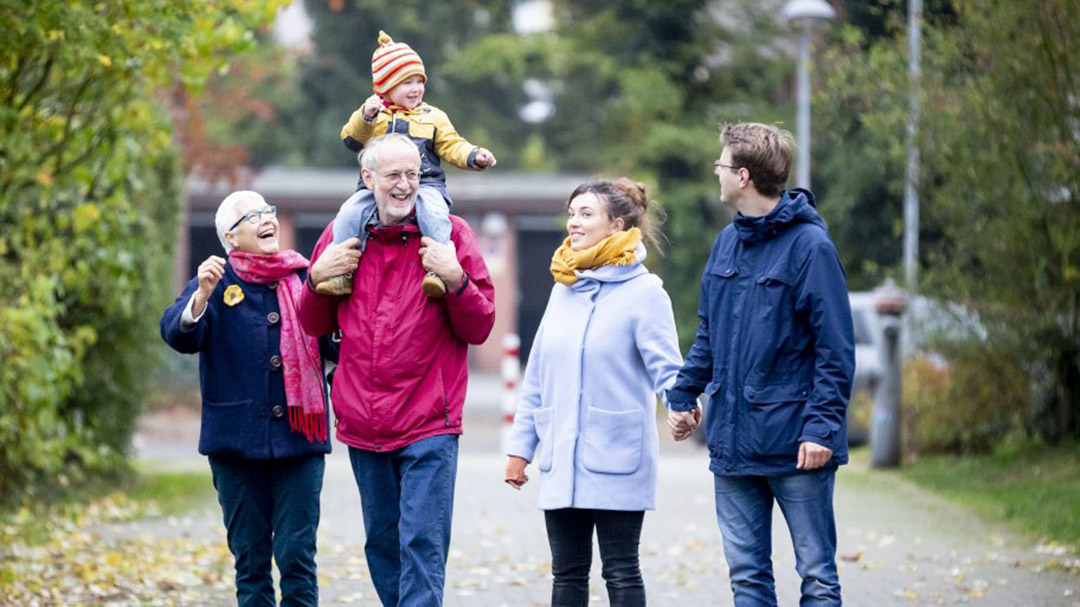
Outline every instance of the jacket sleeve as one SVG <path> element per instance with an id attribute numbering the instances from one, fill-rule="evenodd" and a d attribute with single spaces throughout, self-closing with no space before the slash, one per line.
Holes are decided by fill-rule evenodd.
<path id="1" fill-rule="evenodd" d="M 336 297 L 320 295 L 312 287 L 309 274 L 304 281 L 304 285 L 298 306 L 298 315 L 301 325 L 305 332 L 317 337 L 321 337 L 337 330 L 336 314 L 338 302 Z M 311 257 L 312 266 L 326 248 L 332 242 L 333 236 L 332 229 L 333 221 L 325 229 L 317 242 Z"/>
<path id="2" fill-rule="evenodd" d="M 187 354 L 193 354 L 201 351 L 207 339 L 209 327 L 216 315 L 213 303 L 219 295 L 220 288 L 216 288 L 207 302 L 206 309 L 194 326 L 186 328 L 182 326 L 181 321 L 182 314 L 192 296 L 198 288 L 198 278 L 192 278 L 172 305 L 164 310 L 160 323 L 160 330 L 163 340 L 176 351 Z"/>
<path id="3" fill-rule="evenodd" d="M 455 243 L 458 260 L 467 276 L 465 284 L 456 291 L 448 293 L 445 299 L 452 331 L 457 338 L 469 344 L 478 345 L 486 340 L 494 324 L 495 312 L 493 283 L 473 233 L 465 221 L 452 216 L 452 239 Z"/>
<path id="4" fill-rule="evenodd" d="M 506 441 L 506 455 L 520 457 L 530 462 L 533 460 L 539 440 L 535 425 L 534 412 L 543 406 L 540 379 L 540 354 L 544 324 L 543 318 L 533 341 L 522 382 L 513 423 Z"/>
<path id="5" fill-rule="evenodd" d="M 713 347 L 711 343 L 709 292 L 711 287 L 708 268 L 712 267 L 719 250 L 720 237 L 718 237 L 703 272 L 699 294 L 699 302 L 698 311 L 699 323 L 694 341 L 672 388 L 668 393 L 667 397 L 669 408 L 674 411 L 690 411 L 697 408 L 697 399 L 704 390 L 712 378 L 713 358 Z"/>
<path id="6" fill-rule="evenodd" d="M 354 152 L 360 152 L 365 144 L 374 136 L 376 125 L 381 117 L 381 112 L 376 114 L 374 119 L 370 121 L 365 120 L 363 113 L 363 106 L 354 111 L 346 124 L 342 127 L 340 137 L 347 148 Z"/>
<path id="7" fill-rule="evenodd" d="M 666 397 L 667 390 L 672 387 L 683 363 L 670 298 L 662 286 L 658 285 L 654 292 L 640 302 L 633 326 L 635 343 L 653 385 L 654 392 L 665 400 L 665 406 L 670 407 Z"/>
<path id="8" fill-rule="evenodd" d="M 474 164 L 475 158 L 478 147 L 471 143 L 458 133 L 445 113 L 440 110 L 432 110 L 438 113 L 434 116 L 435 128 L 435 136 L 434 143 L 435 153 L 443 160 L 460 169 L 475 170 L 484 170 Z"/>
<path id="9" fill-rule="evenodd" d="M 817 443 L 835 450 L 840 440 L 853 379 L 855 363 L 853 326 L 845 276 L 838 254 L 831 242 L 825 241 L 814 245 L 801 267 L 796 295 L 796 309 L 800 316 L 807 319 L 814 343 L 814 361 L 811 392 L 804 411 L 802 432 L 798 440 Z"/>

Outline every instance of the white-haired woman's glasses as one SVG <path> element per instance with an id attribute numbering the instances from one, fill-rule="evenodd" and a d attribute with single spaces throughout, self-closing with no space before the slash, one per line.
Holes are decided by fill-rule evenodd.
<path id="1" fill-rule="evenodd" d="M 261 209 L 249 211 L 243 215 L 231 226 L 226 231 L 230 232 L 236 228 L 241 222 L 246 221 L 253 224 L 261 223 L 263 215 L 271 217 L 276 217 L 277 213 L 277 206 L 269 205 Z"/>

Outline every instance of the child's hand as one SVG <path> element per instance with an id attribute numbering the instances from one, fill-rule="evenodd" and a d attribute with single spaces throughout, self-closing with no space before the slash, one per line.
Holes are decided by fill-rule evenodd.
<path id="1" fill-rule="evenodd" d="M 488 150 L 482 147 L 478 149 L 474 161 L 477 167 L 484 168 L 494 167 L 497 163 L 497 161 L 493 154 Z"/>
<path id="2" fill-rule="evenodd" d="M 383 100 L 377 95 L 373 93 L 365 102 L 363 106 L 363 114 L 365 118 L 369 120 L 375 116 L 383 107 Z"/>

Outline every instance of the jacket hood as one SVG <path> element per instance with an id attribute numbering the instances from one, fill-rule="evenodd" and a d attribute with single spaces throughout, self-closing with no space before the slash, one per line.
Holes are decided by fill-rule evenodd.
<path id="1" fill-rule="evenodd" d="M 818 225 L 827 231 L 827 224 L 816 211 L 816 203 L 813 193 L 801 187 L 784 191 L 779 202 L 769 214 L 759 217 L 752 217 L 737 213 L 733 223 L 740 239 L 749 244 L 770 240 L 789 228 L 800 223 L 810 223 Z"/>
<path id="2" fill-rule="evenodd" d="M 636 261 L 628 265 L 607 265 L 592 269 L 575 271 L 575 275 L 580 279 L 570 287 L 575 290 L 586 288 L 592 283 L 610 283 L 623 282 L 644 274 L 648 274 L 649 270 L 642 264 L 647 256 L 645 244 L 639 244 L 635 250 Z"/>

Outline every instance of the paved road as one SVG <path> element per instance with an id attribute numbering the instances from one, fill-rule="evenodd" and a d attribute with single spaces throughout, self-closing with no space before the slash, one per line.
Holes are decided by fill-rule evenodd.
<path id="1" fill-rule="evenodd" d="M 853 464 L 840 471 L 836 492 L 841 578 L 846 605 L 863 606 L 975 604 L 990 607 L 1080 607 L 1080 576 L 1044 566 L 1053 557 L 1038 550 L 1036 546 L 908 484 L 895 474 L 874 472 Z M 535 482 L 518 493 L 501 483 L 504 460 L 499 451 L 498 379 L 477 376 L 470 388 L 460 462 L 446 597 L 447 607 L 547 606 L 550 589 L 549 557 L 541 512 L 535 509 Z M 642 541 L 642 565 L 651 605 L 732 605 L 726 569 L 712 507 L 711 479 L 704 451 L 693 445 L 662 440 L 658 510 L 646 515 Z M 378 605 L 363 557 L 363 534 L 358 497 L 344 449 L 337 444 L 326 469 L 319 560 L 323 606 Z M 140 451 L 157 466 L 206 468 L 194 454 L 193 423 L 171 420 L 166 429 L 153 430 L 152 419 L 141 438 Z M 224 534 L 217 511 L 212 507 L 180 521 L 146 521 L 113 529 L 113 533 L 180 535 L 195 541 L 222 542 Z M 786 528 L 778 511 L 774 523 L 774 562 L 781 605 L 797 606 L 799 584 Z M 593 598 L 596 605 L 607 605 L 597 554 L 594 558 Z M 235 605 L 226 587 L 208 590 L 205 605 Z"/>

